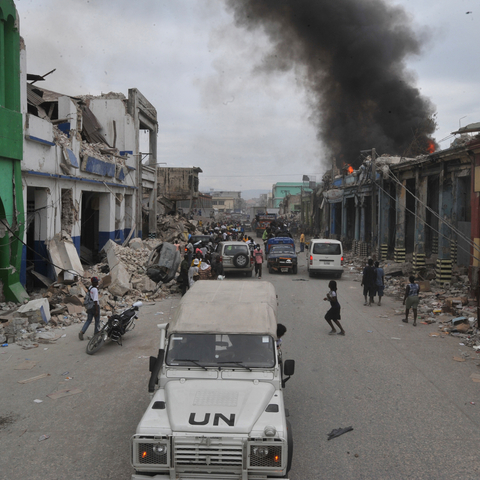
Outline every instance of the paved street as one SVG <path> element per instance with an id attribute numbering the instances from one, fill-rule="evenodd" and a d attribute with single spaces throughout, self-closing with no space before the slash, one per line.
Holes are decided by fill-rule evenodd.
<path id="1" fill-rule="evenodd" d="M 401 303 L 386 296 L 383 306 L 364 307 L 361 286 L 347 273 L 338 283 L 345 337 L 327 335 L 329 328 L 323 317 L 329 305 L 322 300 L 327 290 L 328 278 L 308 278 L 303 256 L 298 275 L 264 274 L 263 279 L 275 285 L 279 299 L 279 321 L 287 326 L 283 349 L 284 357 L 296 359 L 296 373 L 286 385 L 286 399 L 294 434 L 294 457 L 290 480 L 331 479 L 469 479 L 479 478 L 480 422 L 480 385 L 471 381 L 470 374 L 478 372 L 476 353 L 460 345 L 458 339 L 428 336 L 438 331 L 438 325 L 405 325 L 394 311 Z M 158 338 L 156 324 L 167 320 L 179 298 L 172 297 L 162 302 L 144 305 L 135 330 L 125 337 L 123 347 L 108 343 L 94 356 L 85 355 L 86 342 L 77 340 L 78 325 L 64 329 L 65 336 L 52 345 L 40 345 L 37 349 L 23 350 L 14 345 L 0 350 L 0 380 L 2 388 L 0 443 L 2 458 L 0 478 L 11 480 L 38 479 L 128 479 L 131 474 L 129 440 L 147 404 L 148 356 L 156 353 Z M 53 400 L 45 395 L 68 388 L 83 390 L 77 394 Z M 326 437 L 331 430 L 352 425 L 354 430 L 330 441 Z M 31 370 L 15 370 L 25 359 L 36 363 Z M 462 351 L 472 355 L 463 363 L 453 361 Z M 45 373 L 50 375 L 26 384 L 16 383 Z M 50 435 L 48 439 L 39 442 L 40 435 Z M 225 281 L 244 280 L 240 275 Z"/>

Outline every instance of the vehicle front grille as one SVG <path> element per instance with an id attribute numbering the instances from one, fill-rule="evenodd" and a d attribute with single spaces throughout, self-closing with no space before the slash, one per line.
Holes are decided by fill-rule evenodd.
<path id="1" fill-rule="evenodd" d="M 174 460 L 176 466 L 189 466 L 193 465 L 200 466 L 210 466 L 237 467 L 241 468 L 243 463 L 243 446 L 241 442 L 229 439 L 215 438 L 174 438 Z"/>

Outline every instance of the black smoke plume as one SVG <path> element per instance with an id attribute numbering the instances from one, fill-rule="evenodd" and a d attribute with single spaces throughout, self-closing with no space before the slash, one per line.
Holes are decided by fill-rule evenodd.
<path id="1" fill-rule="evenodd" d="M 272 50 L 265 57 L 261 69 L 267 71 L 277 70 L 302 72 L 301 76 L 311 103 L 313 120 L 318 127 L 318 137 L 336 159 L 339 167 L 346 163 L 358 165 L 361 150 L 375 148 L 378 153 L 411 156 L 428 152 L 431 142 L 429 137 L 435 130 L 434 107 L 428 99 L 422 96 L 414 84 L 414 79 L 406 68 L 405 60 L 410 56 L 419 54 L 426 33 L 414 31 L 411 20 L 403 8 L 389 4 L 382 0 L 227 0 L 228 7 L 233 11 L 236 25 L 250 30 L 263 29 L 272 42 Z"/>

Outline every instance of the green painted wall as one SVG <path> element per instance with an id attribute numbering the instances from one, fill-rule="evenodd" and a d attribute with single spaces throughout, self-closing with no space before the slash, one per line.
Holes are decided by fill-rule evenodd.
<path id="1" fill-rule="evenodd" d="M 0 279 L 3 284 L 3 290 L 6 300 L 10 301 L 23 302 L 28 296 L 20 282 L 20 273 L 22 266 L 23 238 L 24 234 L 25 216 L 23 201 L 21 166 L 23 156 L 23 129 L 21 109 L 20 82 L 20 36 L 16 24 L 16 9 L 13 0 L 0 0 L 0 220 L 4 220 L 8 227 L 4 236 L 0 238 Z"/>

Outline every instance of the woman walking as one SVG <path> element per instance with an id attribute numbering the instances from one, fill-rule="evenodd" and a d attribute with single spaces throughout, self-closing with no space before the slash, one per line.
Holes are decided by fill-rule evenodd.
<path id="1" fill-rule="evenodd" d="M 327 294 L 326 298 L 324 298 L 324 301 L 330 301 L 331 308 L 327 312 L 325 315 L 325 319 L 331 328 L 329 335 L 345 335 L 345 332 L 343 328 L 340 323 L 341 315 L 340 316 L 341 307 L 338 301 L 337 292 L 337 285 L 336 281 L 330 281 L 328 286 L 330 290 Z M 332 322 L 334 322 L 340 330 L 338 334 Z"/>

